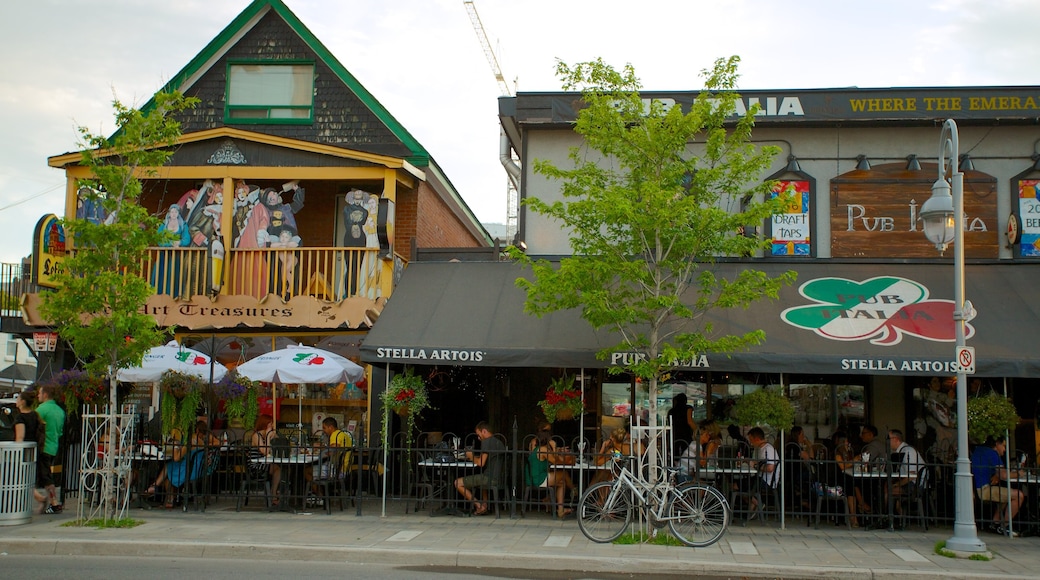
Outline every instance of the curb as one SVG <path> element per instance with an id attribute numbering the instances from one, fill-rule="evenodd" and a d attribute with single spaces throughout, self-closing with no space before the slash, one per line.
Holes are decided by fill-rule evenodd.
<path id="1" fill-rule="evenodd" d="M 537 560 L 539 570 L 592 573 L 597 572 L 640 574 L 652 569 L 654 574 L 672 574 L 718 576 L 734 575 L 771 578 L 881 580 L 911 578 L 918 580 L 936 579 L 953 580 L 959 578 L 972 579 L 1017 580 L 1031 577 L 1002 574 L 978 574 L 960 575 L 942 571 L 924 571 L 878 568 L 773 566 L 753 563 L 716 563 L 675 559 L 671 560 L 634 557 L 604 557 L 562 555 L 489 553 L 463 550 L 419 550 L 404 548 L 338 547 L 274 544 L 165 542 L 161 543 L 118 540 L 73 540 L 8 539 L 0 542 L 2 554 L 81 556 L 109 556 L 155 558 L 238 559 L 284 561 L 318 561 L 392 565 L 406 561 L 412 566 L 450 567 L 523 570 L 531 569 L 532 561 Z"/>

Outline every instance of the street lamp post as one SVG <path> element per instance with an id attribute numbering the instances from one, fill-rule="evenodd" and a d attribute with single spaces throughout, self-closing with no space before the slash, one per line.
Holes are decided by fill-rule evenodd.
<path id="1" fill-rule="evenodd" d="M 965 345 L 965 326 L 966 312 L 971 312 L 970 302 L 965 305 L 964 288 L 964 242 L 963 175 L 958 169 L 959 146 L 957 125 L 952 118 L 943 123 L 938 159 L 938 179 L 932 187 L 932 195 L 921 207 L 920 216 L 924 224 L 925 235 L 942 253 L 952 241 L 954 245 L 955 286 L 953 315 L 958 350 Z M 974 517 L 974 488 L 968 451 L 967 388 L 965 371 L 958 361 L 956 377 L 957 423 L 958 441 L 955 480 L 955 516 L 953 536 L 947 541 L 946 548 L 954 551 L 975 553 L 987 551 L 985 543 L 978 538 Z M 950 179 L 946 180 L 948 158 Z"/>

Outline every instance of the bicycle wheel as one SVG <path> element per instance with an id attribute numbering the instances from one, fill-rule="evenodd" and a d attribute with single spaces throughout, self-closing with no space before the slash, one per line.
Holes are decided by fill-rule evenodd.
<path id="1" fill-rule="evenodd" d="M 614 482 L 601 482 L 592 486 L 585 491 L 579 503 L 577 518 L 580 530 L 586 537 L 595 542 L 606 543 L 614 540 L 623 534 L 628 527 L 631 519 L 632 505 L 632 495 L 630 489 L 620 488 L 614 489 Z"/>
<path id="2" fill-rule="evenodd" d="M 670 529 L 675 537 L 687 545 L 695 547 L 704 547 L 716 543 L 726 531 L 730 522 L 731 512 L 725 497 L 716 488 L 693 483 L 688 483 L 677 488 L 672 495 L 667 511 Z"/>

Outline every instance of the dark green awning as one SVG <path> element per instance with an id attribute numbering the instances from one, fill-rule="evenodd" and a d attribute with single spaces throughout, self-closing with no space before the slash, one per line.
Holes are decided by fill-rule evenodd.
<path id="1" fill-rule="evenodd" d="M 954 373 L 955 344 L 952 318 L 953 266 L 944 264 L 783 263 L 761 261 L 719 264 L 713 267 L 719 277 L 730 277 L 748 266 L 774 275 L 787 270 L 798 271 L 798 282 L 782 291 L 779 301 L 761 300 L 747 309 L 714 310 L 705 316 L 718 334 L 742 334 L 759 328 L 766 332 L 766 342 L 747 351 L 729 354 L 707 353 L 690 361 L 679 361 L 678 367 L 727 372 L 839 374 L 941 375 Z M 530 272 L 508 262 L 421 262 L 411 264 L 361 349 L 365 362 L 516 367 L 607 367 L 611 361 L 596 360 L 595 352 L 618 342 L 616 333 L 592 329 L 575 310 L 558 312 L 539 318 L 523 312 L 524 293 L 514 285 L 515 279 Z M 978 315 L 969 322 L 967 344 L 976 348 L 976 375 L 1024 377 L 1040 375 L 1040 357 L 1034 356 L 1032 339 L 1040 326 L 1040 307 L 1036 298 L 1040 280 L 1040 264 L 985 264 L 966 267 L 966 297 L 973 302 Z M 615 353 L 618 362 L 631 354 Z"/>

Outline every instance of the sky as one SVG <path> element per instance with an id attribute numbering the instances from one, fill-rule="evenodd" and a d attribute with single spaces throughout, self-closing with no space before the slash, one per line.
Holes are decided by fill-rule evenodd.
<path id="1" fill-rule="evenodd" d="M 877 0 L 867 3 L 826 0 L 730 0 L 722 3 L 699 0 L 474 0 L 486 35 L 511 86 L 521 91 L 560 91 L 554 69 L 557 58 L 569 64 L 601 58 L 618 68 L 631 62 L 645 90 L 682 91 L 703 89 L 701 74 L 719 58 L 740 55 L 741 90 L 864 87 L 1040 86 L 1040 46 L 1034 24 L 1040 20 L 1040 2 L 1033 0 Z M 16 262 L 31 253 L 33 227 L 44 213 L 63 214 L 64 172 L 47 166 L 47 157 L 77 150 L 79 125 L 108 136 L 114 129 L 111 100 L 140 107 L 247 6 L 250 0 L 34 0 L 30 2 L 2 2 L 0 14 L 0 263 Z M 506 222 L 506 175 L 498 161 L 497 83 L 462 0 L 284 0 L 301 21 L 431 154 L 482 223 Z"/>

